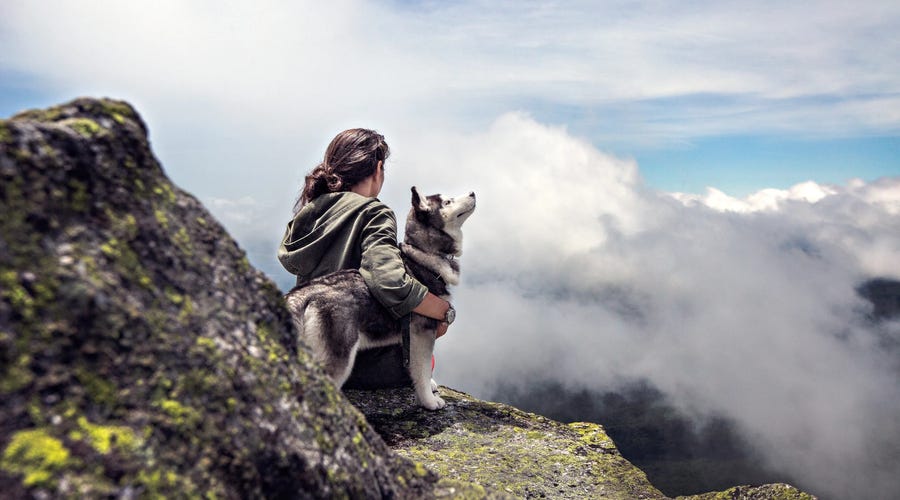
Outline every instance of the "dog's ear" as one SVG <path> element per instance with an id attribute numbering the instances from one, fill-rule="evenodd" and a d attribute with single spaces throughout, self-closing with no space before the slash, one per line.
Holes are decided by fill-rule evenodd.
<path id="1" fill-rule="evenodd" d="M 411 202 L 413 207 L 420 211 L 427 211 L 428 209 L 427 204 L 423 203 L 422 199 L 418 191 L 416 186 L 412 186 L 411 189 L 412 197 Z"/>

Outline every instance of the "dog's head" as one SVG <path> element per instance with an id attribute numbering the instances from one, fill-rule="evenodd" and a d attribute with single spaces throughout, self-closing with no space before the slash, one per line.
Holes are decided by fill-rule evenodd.
<path id="1" fill-rule="evenodd" d="M 476 204 L 475 192 L 453 198 L 438 194 L 422 197 L 416 187 L 412 187 L 412 208 L 407 223 L 407 239 L 411 238 L 419 241 L 424 244 L 426 239 L 431 247 L 441 247 L 435 249 L 442 253 L 457 255 L 461 252 L 461 226 L 474 211 Z"/>
<path id="2" fill-rule="evenodd" d="M 412 195 L 412 208 L 415 213 L 416 218 L 422 222 L 446 231 L 458 230 L 469 216 L 473 213 L 476 205 L 475 192 L 453 198 L 437 194 L 422 197 L 414 185 L 411 189 Z"/>

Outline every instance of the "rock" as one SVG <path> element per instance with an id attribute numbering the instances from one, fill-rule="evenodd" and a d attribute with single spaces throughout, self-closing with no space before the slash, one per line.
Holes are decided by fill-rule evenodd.
<path id="1" fill-rule="evenodd" d="M 697 495 L 676 497 L 676 500 L 813 500 L 817 498 L 790 485 L 779 483 L 757 486 L 740 486 L 734 487 L 722 492 L 714 492 Z"/>
<path id="2" fill-rule="evenodd" d="M 594 499 L 668 499 L 648 481 L 645 473 L 623 458 L 601 425 L 581 422 L 565 424 L 503 404 L 483 401 L 447 387 L 440 387 L 440 395 L 449 405 L 440 412 L 428 412 L 418 407 L 412 388 L 369 391 L 345 391 L 346 396 L 363 412 L 370 423 L 394 451 L 438 473 L 443 491 L 478 491 L 479 486 L 485 488 L 488 498 L 502 498 L 504 492 L 515 498 Z M 676 497 L 681 500 L 814 500 L 816 497 L 789 485 L 779 483 L 754 486 L 737 486 L 724 491 Z"/>
<path id="3" fill-rule="evenodd" d="M 146 125 L 126 102 L 80 99 L 58 107 L 22 113 L 0 123 L 0 396 L 0 489 L 7 497 L 157 497 L 414 498 L 434 496 L 437 475 L 391 452 L 366 421 L 310 361 L 306 349 L 297 345 L 291 321 L 272 282 L 250 266 L 244 253 L 195 198 L 172 185 L 149 148 Z"/>
<path id="4" fill-rule="evenodd" d="M 427 412 L 416 408 L 413 390 L 345 391 L 348 397 L 363 413 L 376 430 L 397 453 L 423 464 L 441 476 L 478 484 L 516 497 L 570 499 L 599 498 L 624 499 L 660 499 L 666 497 L 650 484 L 644 473 L 623 458 L 600 425 L 588 423 L 564 424 L 502 404 L 482 401 L 443 386 L 439 391 L 449 406 L 439 412 Z"/>

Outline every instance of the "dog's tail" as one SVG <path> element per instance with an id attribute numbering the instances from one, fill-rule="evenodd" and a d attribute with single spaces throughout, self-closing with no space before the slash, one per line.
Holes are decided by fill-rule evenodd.
<path id="1" fill-rule="evenodd" d="M 307 315 L 311 312 L 308 307 L 311 301 L 311 294 L 305 293 L 303 288 L 299 287 L 290 291 L 284 296 L 285 304 L 291 314 L 296 330 L 302 338 Z"/>

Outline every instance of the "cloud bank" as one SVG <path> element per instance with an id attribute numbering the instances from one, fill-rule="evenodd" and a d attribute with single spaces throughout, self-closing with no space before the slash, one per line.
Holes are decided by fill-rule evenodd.
<path id="1" fill-rule="evenodd" d="M 900 445 L 900 381 L 895 350 L 886 350 L 885 338 L 900 339 L 900 322 L 873 325 L 865 319 L 871 308 L 854 291 L 864 280 L 876 276 L 900 279 L 900 177 L 830 187 L 807 183 L 785 190 L 766 190 L 739 201 L 714 191 L 702 197 L 656 192 L 643 187 L 636 164 L 604 154 L 559 128 L 545 126 L 520 113 L 500 117 L 487 132 L 459 140 L 453 162 L 440 169 L 461 180 L 471 179 L 480 197 L 478 212 L 467 222 L 463 282 L 456 295 L 460 316 L 453 333 L 439 343 L 439 381 L 489 395 L 499 385 L 555 380 L 573 389 L 608 389 L 631 380 L 649 380 L 689 415 L 727 415 L 776 467 L 835 497 L 885 498 L 900 485 L 894 477 Z"/>

